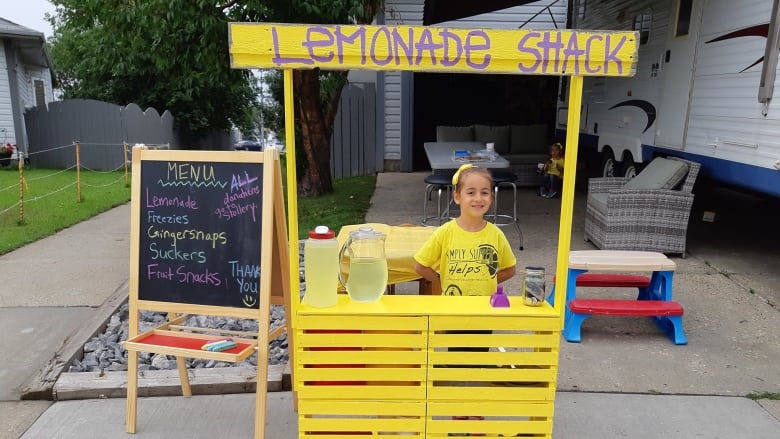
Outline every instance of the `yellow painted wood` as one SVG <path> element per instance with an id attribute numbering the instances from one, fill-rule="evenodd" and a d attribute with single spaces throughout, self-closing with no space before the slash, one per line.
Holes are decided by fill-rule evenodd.
<path id="1" fill-rule="evenodd" d="M 392 432 L 403 432 L 410 431 L 423 432 L 425 427 L 425 422 L 424 413 L 414 418 L 393 416 L 391 415 L 366 418 L 339 417 L 337 418 L 305 418 L 299 422 L 299 429 L 313 431 L 379 431 L 387 433 Z"/>
<path id="2" fill-rule="evenodd" d="M 367 350 L 363 351 L 337 351 L 333 350 L 323 351 L 312 351 L 298 350 L 297 354 L 301 356 L 300 365 L 337 364 L 347 365 L 354 364 L 425 364 L 428 354 L 425 350 L 405 351 L 371 351 Z"/>
<path id="3" fill-rule="evenodd" d="M 429 438 L 461 432 L 463 423 L 452 422 L 453 407 L 465 404 L 469 407 L 479 407 L 478 414 L 489 418 L 472 425 L 474 433 L 502 434 L 533 433 L 540 437 L 551 437 L 553 404 L 555 397 L 560 342 L 559 319 L 553 308 L 548 306 L 537 309 L 517 303 L 497 316 L 483 297 L 445 298 L 430 296 L 388 296 L 371 306 L 342 302 L 337 307 L 307 311 L 301 306 L 296 329 L 296 384 L 300 405 L 319 400 L 322 404 L 307 414 L 325 416 L 324 420 L 299 419 L 299 424 L 310 426 L 300 430 L 300 437 L 318 437 L 313 427 L 323 431 L 378 432 L 396 432 L 397 423 L 384 419 L 389 414 L 368 409 L 365 416 L 378 416 L 376 425 L 362 419 L 358 422 L 341 422 L 345 412 L 330 407 L 329 403 L 342 402 L 352 403 L 411 400 L 429 404 L 445 403 L 442 418 L 438 419 L 429 413 L 424 430 Z M 451 347 L 489 347 L 489 352 L 447 351 Z M 488 334 L 450 334 L 451 330 L 489 330 Z M 521 407 L 527 407 L 524 415 L 519 415 Z M 456 364 L 464 367 L 440 367 Z M 331 439 L 330 434 L 318 436 Z M 377 427 L 385 430 L 368 430 Z"/>
<path id="4" fill-rule="evenodd" d="M 302 324 L 306 316 L 336 316 L 352 318 L 366 316 L 448 316 L 455 319 L 471 316 L 479 316 L 498 317 L 502 316 L 525 317 L 561 317 L 550 305 L 545 303 L 541 306 L 533 307 L 523 305 L 521 297 L 509 296 L 510 307 L 504 308 L 495 308 L 490 306 L 489 296 L 472 296 L 455 298 L 447 296 L 414 296 L 406 295 L 382 296 L 377 302 L 358 302 L 350 300 L 346 295 L 340 295 L 337 304 L 328 308 L 317 308 L 301 304 L 298 309 L 298 323 Z M 503 322 L 508 327 L 516 327 L 517 323 Z M 351 325 L 351 322 L 342 322 L 342 325 Z M 460 325 L 469 325 L 463 321 Z"/>
<path id="5" fill-rule="evenodd" d="M 287 201 L 288 254 L 289 274 L 296 273 L 295 278 L 290 277 L 290 296 L 297 299 L 291 301 L 291 326 L 295 328 L 298 307 L 300 303 L 300 283 L 297 273 L 300 273 L 299 258 L 298 201 L 296 184 L 287 184 Z M 295 119 L 293 89 L 293 70 L 287 69 L 283 71 L 284 83 L 285 142 L 286 146 L 286 182 L 297 182 L 297 173 L 295 131 L 294 123 Z M 291 338 L 288 343 L 294 343 Z"/>
<path id="6" fill-rule="evenodd" d="M 304 400 L 299 406 L 299 414 L 304 415 L 314 415 L 334 411 L 334 413 L 353 415 L 385 415 L 408 416 L 424 416 L 426 412 L 426 404 L 421 401 L 415 401 L 391 402 L 364 400 L 358 401 L 340 401 Z"/>
<path id="7" fill-rule="evenodd" d="M 427 415 L 431 417 L 442 416 L 465 416 L 471 414 L 487 414 L 495 416 L 533 416 L 537 417 L 552 416 L 554 411 L 554 405 L 550 402 L 537 402 L 517 401 L 490 403 L 468 401 L 458 402 L 450 402 L 432 401 L 427 406 Z"/>
<path id="8" fill-rule="evenodd" d="M 231 66 L 235 68 L 259 68 L 401 70 L 443 72 L 532 74 L 543 75 L 634 76 L 637 51 L 637 31 L 536 30 L 518 29 L 463 29 L 453 28 L 439 29 L 417 26 L 325 25 L 266 23 L 229 23 L 229 31 Z M 561 43 L 561 50 L 549 50 L 542 47 L 551 43 Z M 419 48 L 427 42 L 429 48 Z"/>
<path id="9" fill-rule="evenodd" d="M 447 381 L 451 382 L 464 380 L 473 381 L 477 380 L 489 383 L 510 382 L 538 383 L 545 384 L 555 384 L 557 377 L 557 367 L 547 366 L 531 366 L 525 367 L 517 365 L 513 369 L 512 367 L 492 368 L 480 368 L 476 374 L 470 369 L 463 370 L 459 368 L 429 368 L 427 377 L 429 381 L 433 382 L 440 381 Z"/>
<path id="10" fill-rule="evenodd" d="M 521 402 L 511 401 L 477 402 L 464 401 L 460 402 L 446 402 L 430 401 L 427 407 L 427 420 L 426 430 L 429 437 L 459 433 L 484 433 L 494 437 L 500 434 L 506 437 L 514 437 L 517 433 L 545 435 L 541 437 L 551 437 L 554 411 L 553 402 Z M 453 416 L 463 417 L 468 416 L 474 417 L 481 416 L 485 420 L 454 420 Z"/>
<path id="11" fill-rule="evenodd" d="M 314 368 L 310 367 L 298 368 L 296 371 L 298 375 L 297 379 L 301 381 L 346 381 L 350 380 L 357 381 L 390 381 L 407 382 L 414 381 L 425 382 L 427 375 L 427 370 L 421 365 L 418 367 L 381 367 L 361 368 L 357 371 L 352 368 Z"/>
<path id="12" fill-rule="evenodd" d="M 426 346 L 427 334 L 420 332 L 410 333 L 392 332 L 351 334 L 347 333 L 334 336 L 334 334 L 312 333 L 308 333 L 302 330 L 298 330 L 296 334 L 299 338 L 299 347 L 303 348 L 313 346 L 347 347 L 351 346 L 360 347 L 406 348 L 420 348 Z"/>
<path id="13" fill-rule="evenodd" d="M 475 338 L 490 340 L 490 346 L 499 346 L 507 348 L 559 347 L 560 343 L 560 334 L 551 333 L 497 333 L 481 335 L 474 334 Z M 460 336 L 457 334 L 451 334 L 435 333 L 430 336 L 428 344 L 431 348 L 451 346 L 453 345 L 447 341 Z"/>
<path id="14" fill-rule="evenodd" d="M 450 386 L 428 386 L 428 392 L 427 397 L 428 401 L 438 400 L 445 401 L 486 401 L 491 402 L 502 401 L 553 401 L 555 398 L 555 389 L 547 387 L 524 387 L 464 386 L 462 381 Z"/>
<path id="15" fill-rule="evenodd" d="M 556 281 L 560 285 L 566 286 L 568 273 L 567 266 L 570 247 L 572 223 L 574 204 L 574 186 L 576 179 L 577 158 L 581 109 L 582 105 L 582 96 L 583 76 L 574 76 L 570 78 L 568 100 L 567 127 L 571 128 L 567 130 L 566 141 L 566 159 L 564 165 L 564 174 L 561 203 L 561 212 L 559 222 L 558 247 L 556 262 Z M 566 293 L 555 294 L 553 307 L 561 317 L 559 321 L 560 328 L 563 328 L 563 313 Z M 561 288 L 562 293 L 566 290 Z"/>
<path id="16" fill-rule="evenodd" d="M 400 400 L 413 400 L 424 401 L 426 398 L 426 390 L 425 386 L 400 386 L 396 387 L 390 386 L 330 385 L 309 386 L 305 385 L 299 387 L 299 400 L 311 399 L 332 400 L 364 400 L 368 399 L 381 400 L 389 399 Z"/>
<path id="17" fill-rule="evenodd" d="M 298 319 L 298 327 L 296 328 L 314 330 L 390 330 L 404 331 L 413 330 L 422 331 L 427 329 L 428 321 L 427 315 L 417 315 L 405 317 L 387 316 L 378 316 L 374 314 L 364 315 L 350 313 L 348 318 L 344 314 L 340 315 L 326 314 L 328 315 L 311 315 L 301 314 Z M 396 301 L 388 296 L 382 300 L 392 301 Z"/>

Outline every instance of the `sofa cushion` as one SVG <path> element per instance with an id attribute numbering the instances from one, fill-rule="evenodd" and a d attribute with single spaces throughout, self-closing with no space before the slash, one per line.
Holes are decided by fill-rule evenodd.
<path id="1" fill-rule="evenodd" d="M 650 162 L 647 167 L 640 172 L 637 176 L 630 180 L 624 185 L 624 189 L 673 189 L 680 183 L 687 174 L 688 170 L 688 165 L 684 162 L 657 157 Z"/>
<path id="2" fill-rule="evenodd" d="M 510 153 L 514 154 L 533 153 L 549 153 L 549 149 L 547 133 L 547 125 L 543 124 L 536 124 L 532 125 L 511 125 L 511 134 Z"/>
<path id="3" fill-rule="evenodd" d="M 502 157 L 509 161 L 513 165 L 531 165 L 535 170 L 538 163 L 542 163 L 546 162 L 550 158 L 549 154 L 532 153 L 522 154 L 514 154 L 510 153 L 508 154 L 502 154 Z"/>
<path id="4" fill-rule="evenodd" d="M 448 141 L 452 142 L 475 141 L 474 132 L 474 127 L 472 126 L 461 127 L 447 126 L 437 126 L 436 133 L 436 141 L 441 142 Z"/>
<path id="5" fill-rule="evenodd" d="M 474 126 L 475 136 L 475 141 L 485 143 L 494 143 L 495 151 L 499 154 L 503 154 L 509 152 L 510 140 L 510 126 L 498 126 L 476 125 Z"/>
<path id="6" fill-rule="evenodd" d="M 594 209 L 602 214 L 606 216 L 607 210 L 607 206 L 608 192 L 600 192 L 598 193 L 588 193 L 587 198 L 587 206 Z"/>

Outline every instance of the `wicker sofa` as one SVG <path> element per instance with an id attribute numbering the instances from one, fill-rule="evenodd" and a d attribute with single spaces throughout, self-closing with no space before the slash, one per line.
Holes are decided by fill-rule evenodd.
<path id="1" fill-rule="evenodd" d="M 657 157 L 643 171 L 631 180 L 624 178 L 589 178 L 585 225 L 585 240 L 590 241 L 600 249 L 652 251 L 675 254 L 685 257 L 687 228 L 694 196 L 692 190 L 700 167 L 698 163 L 674 157 L 663 158 Z"/>
<path id="2" fill-rule="evenodd" d="M 436 137 L 437 142 L 459 142 L 474 141 L 484 143 L 494 143 L 495 151 L 510 162 L 510 168 L 518 177 L 516 184 L 520 186 L 538 186 L 540 182 L 537 172 L 537 163 L 546 161 L 549 157 L 549 142 L 547 125 L 542 124 L 528 125 L 512 125 L 494 126 L 477 124 L 468 126 L 437 126 Z"/>

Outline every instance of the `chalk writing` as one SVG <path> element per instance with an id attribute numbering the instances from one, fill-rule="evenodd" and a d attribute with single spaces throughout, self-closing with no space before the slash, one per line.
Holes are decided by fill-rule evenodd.
<path id="1" fill-rule="evenodd" d="M 437 28 L 416 26 L 310 25 L 230 23 L 231 58 L 233 67 L 252 68 L 304 68 L 394 70 L 515 73 L 520 74 L 627 76 L 634 74 L 637 53 L 636 32 L 629 31 L 594 32 L 566 30 L 528 30 Z"/>
<path id="2" fill-rule="evenodd" d="M 146 269 L 147 275 L 147 279 L 152 280 L 166 280 L 176 282 L 182 284 L 204 284 L 216 287 L 222 285 L 222 280 L 219 276 L 219 273 L 213 272 L 206 268 L 199 272 L 188 270 L 187 266 L 183 265 L 179 265 L 174 269 L 170 266 L 164 266 L 160 264 L 147 264 Z"/>
<path id="3" fill-rule="evenodd" d="M 172 197 L 150 195 L 150 191 L 147 187 L 146 192 L 146 208 L 155 207 L 180 207 L 194 210 L 198 209 L 197 201 L 193 199 L 189 194 L 185 197 L 174 196 Z"/>
<path id="4" fill-rule="evenodd" d="M 147 230 L 147 237 L 151 239 L 171 239 L 174 245 L 180 240 L 199 241 L 206 241 L 211 243 L 211 248 L 215 248 L 217 244 L 223 245 L 227 244 L 227 239 L 226 232 L 207 232 L 200 230 L 191 229 L 179 230 L 160 229 L 154 225 L 150 225 Z"/>
<path id="5" fill-rule="evenodd" d="M 167 301 L 247 308 L 258 308 L 260 291 L 260 246 L 263 167 L 260 163 L 144 161 L 141 174 L 141 194 L 139 288 L 139 297 L 146 300 Z"/>

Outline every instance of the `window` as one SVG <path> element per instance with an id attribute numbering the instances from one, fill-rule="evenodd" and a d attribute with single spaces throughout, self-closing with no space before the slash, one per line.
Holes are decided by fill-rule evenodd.
<path id="1" fill-rule="evenodd" d="M 647 44 L 649 37 L 651 24 L 652 20 L 652 16 L 649 11 L 643 14 L 635 16 L 633 20 L 633 30 L 638 31 L 639 33 L 639 44 L 642 45 Z"/>
<path id="2" fill-rule="evenodd" d="M 34 80 L 34 90 L 35 94 L 36 106 L 46 106 L 45 95 L 44 84 L 42 80 Z"/>
<path id="3" fill-rule="evenodd" d="M 576 7 L 577 13 L 577 18 L 581 20 L 582 19 L 584 19 L 586 11 L 586 0 L 578 0 L 577 3 Z"/>
<path id="4" fill-rule="evenodd" d="M 675 29 L 675 37 L 678 37 L 688 35 L 690 26 L 691 15 L 692 9 L 692 0 L 678 0 L 677 22 Z"/>

